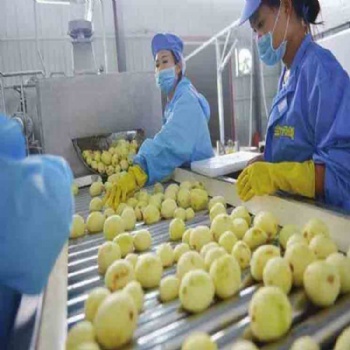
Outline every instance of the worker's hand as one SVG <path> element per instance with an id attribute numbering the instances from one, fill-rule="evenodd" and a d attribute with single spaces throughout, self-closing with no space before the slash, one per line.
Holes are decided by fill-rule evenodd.
<path id="1" fill-rule="evenodd" d="M 103 204 L 116 210 L 120 203 L 125 202 L 130 194 L 132 194 L 136 190 L 144 186 L 147 180 L 147 175 L 142 169 L 142 168 L 136 165 L 129 168 L 128 172 L 124 173 L 117 182 L 112 185 L 112 186 L 107 192 L 103 200 Z"/>
<path id="2" fill-rule="evenodd" d="M 301 163 L 289 162 L 277 163 L 257 162 L 247 167 L 240 175 L 237 182 L 238 194 L 242 201 L 247 201 L 256 196 L 260 196 L 274 193 L 278 190 L 301 195 L 306 197 L 313 198 L 315 197 L 315 167 L 312 161 Z"/>

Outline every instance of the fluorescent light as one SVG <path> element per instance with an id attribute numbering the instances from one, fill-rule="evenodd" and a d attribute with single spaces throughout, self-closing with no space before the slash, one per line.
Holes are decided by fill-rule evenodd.
<path id="1" fill-rule="evenodd" d="M 37 3 L 42 4 L 46 4 L 63 5 L 70 5 L 70 0 L 65 0 L 67 1 L 61 0 L 36 0 Z"/>

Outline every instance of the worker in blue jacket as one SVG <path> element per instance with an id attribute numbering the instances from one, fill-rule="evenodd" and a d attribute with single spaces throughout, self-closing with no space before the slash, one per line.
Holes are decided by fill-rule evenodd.
<path id="1" fill-rule="evenodd" d="M 210 114 L 210 109 L 207 100 L 194 88 L 189 79 L 185 77 L 185 64 L 183 56 L 183 43 L 180 38 L 172 34 L 156 34 L 152 41 L 152 51 L 155 62 L 155 76 L 157 85 L 167 97 L 167 102 L 163 118 L 163 126 L 153 139 L 148 139 L 143 143 L 134 159 L 134 165 L 129 170 L 107 194 L 105 201 L 111 203 L 116 208 L 120 201 L 124 201 L 129 193 L 147 184 L 153 184 L 171 175 L 175 168 L 195 161 L 213 157 L 213 152 L 208 125 Z"/>
<path id="2" fill-rule="evenodd" d="M 237 183 L 238 193 L 242 200 L 246 201 L 257 195 L 271 194 L 279 190 L 312 198 L 324 199 L 327 203 L 350 211 L 350 84 L 349 77 L 331 52 L 323 48 L 314 42 L 310 33 L 310 26 L 316 23 L 320 10 L 319 0 L 246 0 L 240 23 L 249 20 L 252 28 L 256 34 L 259 54 L 262 61 L 271 66 L 283 61 L 284 65 L 278 88 L 278 92 L 273 102 L 268 122 L 264 160 L 254 163 L 246 168 L 239 177 Z"/>
<path id="3" fill-rule="evenodd" d="M 26 157 L 25 140 L 18 123 L 0 115 L 0 186 L 1 190 L 0 201 L 0 305 L 0 349 L 6 349 L 20 300 L 22 294 L 40 294 L 46 284 L 48 277 L 57 257 L 63 246 L 64 242 L 68 239 L 73 211 L 73 201 L 71 192 L 72 174 L 68 165 L 63 159 L 51 156 L 34 156 Z"/>

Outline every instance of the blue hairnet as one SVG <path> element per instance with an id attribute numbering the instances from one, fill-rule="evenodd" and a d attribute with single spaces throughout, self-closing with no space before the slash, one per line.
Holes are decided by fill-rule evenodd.
<path id="1" fill-rule="evenodd" d="M 178 62 L 182 62 L 183 58 L 183 52 L 184 44 L 181 38 L 173 34 L 163 33 L 165 34 L 159 33 L 154 36 L 152 40 L 152 51 L 154 59 L 159 51 L 163 50 L 167 50 L 172 51 L 176 59 L 176 63 Z"/>

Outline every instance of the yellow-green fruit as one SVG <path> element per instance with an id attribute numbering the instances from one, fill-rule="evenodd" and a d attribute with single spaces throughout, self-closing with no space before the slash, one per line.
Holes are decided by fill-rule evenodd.
<path id="1" fill-rule="evenodd" d="M 188 229 L 183 233 L 182 240 L 183 243 L 189 244 L 190 239 L 190 235 L 193 230 L 193 229 L 190 228 Z"/>
<path id="2" fill-rule="evenodd" d="M 208 210 L 211 211 L 211 210 L 215 204 L 219 203 L 223 204 L 223 205 L 226 209 L 226 201 L 224 197 L 222 196 L 216 196 L 212 197 L 209 201 L 208 206 Z"/>
<path id="3" fill-rule="evenodd" d="M 289 349 L 292 350 L 320 350 L 320 346 L 318 345 L 314 339 L 309 336 L 304 336 L 299 338 L 291 345 L 293 346 Z"/>
<path id="4" fill-rule="evenodd" d="M 103 192 L 104 187 L 102 182 L 93 182 L 90 187 L 89 191 L 91 196 L 93 197 L 98 196 Z"/>
<path id="5" fill-rule="evenodd" d="M 154 196 L 151 196 L 149 200 L 149 204 L 151 204 L 155 206 L 159 211 L 161 208 L 162 201 L 158 196 L 152 195 Z M 144 201 L 143 203 L 145 203 Z"/>
<path id="6" fill-rule="evenodd" d="M 289 294 L 290 290 L 291 290 L 293 278 L 291 269 L 287 261 L 281 257 L 274 257 L 267 262 L 263 271 L 263 281 L 265 286 L 275 286 L 280 288 L 284 293 Z"/>
<path id="7" fill-rule="evenodd" d="M 177 240 L 181 240 L 186 228 L 184 221 L 180 219 L 176 218 L 172 220 L 169 225 L 169 235 L 171 240 L 175 241 Z"/>
<path id="8" fill-rule="evenodd" d="M 168 185 L 168 188 L 167 186 L 166 191 L 172 191 L 176 193 L 178 193 L 179 189 L 180 191 L 180 186 L 177 184 L 173 184 L 175 183 Z"/>
<path id="9" fill-rule="evenodd" d="M 138 203 L 138 200 L 135 198 L 129 198 L 126 203 L 126 204 L 134 209 Z"/>
<path id="10" fill-rule="evenodd" d="M 153 288 L 158 287 L 162 276 L 163 270 L 162 262 L 159 257 L 155 254 L 147 253 L 141 256 L 140 256 L 137 262 L 135 269 L 136 278 L 140 283 L 143 288 Z"/>
<path id="11" fill-rule="evenodd" d="M 227 214 L 225 206 L 221 203 L 216 203 L 211 209 L 209 215 L 211 223 L 212 221 L 213 223 L 214 218 L 219 215 L 222 214 Z"/>
<path id="12" fill-rule="evenodd" d="M 290 328 L 292 321 L 292 307 L 285 293 L 284 293 L 277 287 L 262 287 L 254 294 L 250 303 L 249 308 L 250 324 L 252 332 L 256 338 L 262 341 L 273 341 L 278 339 L 285 335 Z"/>
<path id="13" fill-rule="evenodd" d="M 201 225 L 196 227 L 190 232 L 190 237 L 189 242 L 190 248 L 200 252 L 203 246 L 212 241 L 213 239 L 210 229 L 207 226 Z"/>
<path id="14" fill-rule="evenodd" d="M 114 175 L 109 176 L 107 180 L 109 183 L 113 183 L 112 184 L 117 182 L 118 180 L 118 176 L 116 174 L 112 174 Z"/>
<path id="15" fill-rule="evenodd" d="M 215 218 L 211 224 L 211 231 L 213 235 L 215 240 L 218 241 L 220 237 L 224 232 L 229 231 L 233 232 L 233 224 L 231 218 L 226 214 L 219 214 L 219 215 L 215 217 Z"/>
<path id="16" fill-rule="evenodd" d="M 255 250 L 258 247 L 262 245 L 267 243 L 268 237 L 266 233 L 262 230 L 261 229 L 256 227 L 251 227 L 245 234 L 243 238 L 243 241 L 248 245 L 251 250 Z"/>
<path id="17" fill-rule="evenodd" d="M 111 350 L 126 344 L 130 341 L 137 326 L 138 314 L 135 304 L 133 300 L 128 294 L 122 291 L 120 292 L 114 293 L 105 299 L 98 310 L 94 320 L 94 326 L 98 342 L 107 350 Z"/>
<path id="18" fill-rule="evenodd" d="M 174 218 L 175 218 L 182 219 L 180 220 L 186 221 L 186 210 L 182 208 L 177 208 L 174 213 Z"/>
<path id="19" fill-rule="evenodd" d="M 121 256 L 124 257 L 128 254 L 133 252 L 134 251 L 134 247 L 133 238 L 129 233 L 122 233 L 115 237 L 115 238 L 113 241 L 119 245 L 121 252 Z"/>
<path id="20" fill-rule="evenodd" d="M 191 208 L 187 208 L 186 211 L 186 219 L 187 221 L 191 220 L 195 217 L 195 213 L 193 209 Z"/>
<path id="21" fill-rule="evenodd" d="M 107 151 L 103 151 L 103 154 L 102 152 L 101 158 L 102 162 L 106 165 L 110 165 L 112 160 L 112 155 Z"/>
<path id="22" fill-rule="evenodd" d="M 164 194 L 164 199 L 166 200 L 170 199 L 176 201 L 177 199 L 177 192 L 173 190 L 166 190 Z"/>
<path id="23" fill-rule="evenodd" d="M 99 247 L 98 254 L 97 263 L 98 261 L 98 272 L 101 274 L 105 274 L 106 271 L 109 266 L 115 261 L 121 258 L 121 252 L 120 248 L 116 243 L 112 242 L 105 242 Z"/>
<path id="24" fill-rule="evenodd" d="M 160 259 L 162 263 L 163 267 L 168 267 L 173 265 L 174 261 L 174 253 L 173 249 L 169 243 L 162 243 L 157 249 L 156 253 Z"/>
<path id="25" fill-rule="evenodd" d="M 250 265 L 251 255 L 252 255 L 251 250 L 248 245 L 244 242 L 242 241 L 238 241 L 234 246 L 231 253 L 233 257 L 235 257 L 240 266 L 242 270 L 246 268 Z"/>
<path id="26" fill-rule="evenodd" d="M 329 230 L 327 226 L 322 220 L 318 219 L 310 219 L 305 225 L 302 230 L 302 235 L 303 233 L 304 238 L 306 238 L 308 242 L 311 242 L 312 238 L 317 235 L 329 236 Z"/>
<path id="27" fill-rule="evenodd" d="M 123 291 L 129 294 L 132 298 L 139 313 L 142 311 L 144 303 L 144 293 L 140 283 L 136 281 L 131 281 L 124 287 Z"/>
<path id="28" fill-rule="evenodd" d="M 233 232 L 229 231 L 225 231 L 220 237 L 218 242 L 220 246 L 224 248 L 226 251 L 226 252 L 230 254 L 232 251 L 233 246 L 235 245 L 238 240 L 236 236 Z"/>
<path id="29" fill-rule="evenodd" d="M 151 204 L 148 205 L 148 206 L 144 208 L 143 213 L 142 211 L 144 222 L 148 225 L 150 225 L 156 223 L 160 221 L 160 213 L 157 207 Z"/>
<path id="30" fill-rule="evenodd" d="M 98 169 L 98 163 L 94 160 L 92 161 L 91 162 L 91 168 L 97 171 Z"/>
<path id="31" fill-rule="evenodd" d="M 192 189 L 190 192 L 190 200 L 191 206 L 194 211 L 198 211 L 203 210 L 207 208 L 209 199 L 208 198 L 208 194 L 205 190 L 201 189 Z"/>
<path id="32" fill-rule="evenodd" d="M 182 307 L 186 310 L 190 312 L 196 313 L 201 312 L 208 308 L 212 302 L 214 297 L 215 292 L 215 288 L 212 280 L 209 274 L 202 270 L 193 270 L 195 271 L 190 271 L 182 278 L 179 291 L 179 297 Z"/>
<path id="33" fill-rule="evenodd" d="M 203 258 L 200 256 L 198 252 L 192 251 L 191 251 L 184 253 L 180 258 L 177 265 L 177 267 L 176 276 L 180 279 L 182 279 L 184 275 L 190 271 L 195 270 L 205 270 L 205 266 Z"/>
<path id="34" fill-rule="evenodd" d="M 163 302 L 167 302 L 176 299 L 178 296 L 180 284 L 180 280 L 175 276 L 167 276 L 161 280 L 160 285 L 159 291 L 160 295 L 160 300 Z"/>
<path id="35" fill-rule="evenodd" d="M 141 252 L 149 249 L 152 243 L 152 239 L 151 235 L 149 231 L 145 229 L 141 229 L 143 230 L 136 231 L 134 234 L 134 239 L 133 241 L 135 249 L 136 250 Z"/>
<path id="36" fill-rule="evenodd" d="M 130 231 L 134 229 L 136 224 L 136 217 L 133 208 L 129 207 L 126 207 L 121 215 L 122 220 L 123 219 L 125 226 L 125 230 Z"/>
<path id="37" fill-rule="evenodd" d="M 309 247 L 302 243 L 296 243 L 289 247 L 288 247 L 284 256 L 291 268 L 293 276 L 293 286 L 303 286 L 303 276 L 306 269 L 310 264 L 316 260 L 316 258 L 314 254 Z"/>
<path id="38" fill-rule="evenodd" d="M 122 159 L 119 164 L 121 169 L 122 170 L 126 171 L 129 167 L 129 164 L 127 160 L 123 159 Z"/>
<path id="39" fill-rule="evenodd" d="M 296 243 L 300 243 L 306 245 L 308 245 L 308 243 L 306 239 L 301 234 L 297 233 L 292 235 L 288 238 L 286 245 L 286 249 L 287 249 L 292 246 L 292 245 Z"/>
<path id="40" fill-rule="evenodd" d="M 343 294 L 348 293 L 350 292 L 350 258 L 340 253 L 332 253 L 326 260 L 326 262 L 336 267 L 340 276 L 341 288 L 340 292 Z"/>
<path id="41" fill-rule="evenodd" d="M 105 275 L 105 284 L 108 289 L 113 292 L 120 289 L 124 288 L 127 284 L 135 279 L 135 275 L 134 270 L 132 266 L 128 261 L 124 260 L 117 260 L 111 264 L 108 268 Z"/>
<path id="42" fill-rule="evenodd" d="M 181 350 L 200 350 L 198 349 L 205 350 L 217 350 L 218 348 L 214 341 L 211 340 L 210 336 L 205 333 L 201 332 L 196 332 L 189 335 L 185 340 L 181 348 Z"/>
<path id="43" fill-rule="evenodd" d="M 104 223 L 103 230 L 104 236 L 106 240 L 112 240 L 117 236 L 125 231 L 125 227 L 124 220 L 118 215 L 111 215 L 106 219 Z"/>
<path id="44" fill-rule="evenodd" d="M 253 278 L 257 281 L 262 281 L 263 277 L 263 273 L 266 263 L 271 259 L 275 257 L 279 257 L 280 255 L 280 250 L 278 247 L 271 245 L 265 245 L 255 249 L 257 250 L 253 253 L 252 258 L 250 263 L 251 267 L 251 273 Z"/>
<path id="45" fill-rule="evenodd" d="M 115 215 L 115 211 L 111 208 L 107 208 L 106 210 L 105 208 L 104 214 L 106 218 L 111 217 L 109 216 Z"/>
<path id="46" fill-rule="evenodd" d="M 159 183 L 155 183 L 154 188 L 153 188 L 154 190 L 155 195 L 157 193 L 164 193 L 164 187 L 161 183 L 157 182 Z"/>
<path id="47" fill-rule="evenodd" d="M 90 166 L 92 166 L 93 159 L 91 157 L 87 157 L 86 159 L 86 163 Z"/>
<path id="48" fill-rule="evenodd" d="M 287 242 L 290 237 L 294 234 L 301 234 L 301 231 L 299 227 L 295 225 L 286 225 L 280 230 L 278 240 L 279 238 L 279 242 L 283 249 L 286 249 Z"/>
<path id="49" fill-rule="evenodd" d="M 92 212 L 87 218 L 86 223 L 86 227 L 89 233 L 97 233 L 102 231 L 104 226 L 105 218 L 105 216 L 100 212 Z"/>
<path id="50" fill-rule="evenodd" d="M 336 342 L 336 344 L 334 350 L 348 350 L 350 347 L 350 327 L 349 327 L 345 329 L 338 338 Z"/>
<path id="51" fill-rule="evenodd" d="M 350 247 L 347 253 L 347 255 L 350 259 Z"/>
<path id="52" fill-rule="evenodd" d="M 236 236 L 237 238 L 241 240 L 244 236 L 247 231 L 248 231 L 249 227 L 246 220 L 242 218 L 236 218 L 232 220 L 233 226 L 232 231 Z"/>
<path id="53" fill-rule="evenodd" d="M 85 223 L 83 217 L 78 214 L 74 214 L 76 215 L 73 215 L 73 219 L 71 227 L 70 238 L 77 238 L 83 236 L 85 233 Z"/>
<path id="54" fill-rule="evenodd" d="M 87 299 L 86 300 L 84 305 L 85 319 L 91 322 L 93 322 L 94 319 L 98 309 L 101 304 L 105 299 L 107 297 L 111 294 L 109 290 L 107 288 L 101 287 L 97 287 L 90 292 Z"/>
<path id="55" fill-rule="evenodd" d="M 143 216 L 142 211 L 139 207 L 135 207 L 134 211 L 135 213 L 136 221 L 139 222 L 143 220 Z"/>
<path id="56" fill-rule="evenodd" d="M 101 162 L 99 162 L 98 165 L 98 172 L 101 174 L 105 174 L 106 172 L 106 166 Z"/>
<path id="57" fill-rule="evenodd" d="M 244 340 L 239 340 L 233 344 L 233 346 L 231 350 L 259 350 L 256 346 L 256 345 L 251 342 L 252 341 Z"/>
<path id="58" fill-rule="evenodd" d="M 188 244 L 184 243 L 181 243 L 177 245 L 174 250 L 174 261 L 177 262 L 178 262 L 181 256 L 185 253 L 191 250 Z"/>
<path id="59" fill-rule="evenodd" d="M 168 219 L 173 218 L 174 216 L 175 210 L 177 209 L 177 205 L 174 199 L 167 199 L 162 203 L 161 208 L 161 214 L 163 218 Z"/>
<path id="60" fill-rule="evenodd" d="M 327 307 L 333 305 L 340 292 L 340 279 L 338 269 L 334 266 L 324 261 L 315 261 L 309 265 L 306 269 L 303 277 L 304 287 L 307 295 L 310 300 L 316 305 L 322 307 Z"/>
<path id="61" fill-rule="evenodd" d="M 254 218 L 253 225 L 258 228 L 259 228 L 264 231 L 267 235 L 268 236 L 268 240 L 273 240 L 276 235 L 278 231 L 278 222 L 276 217 L 270 212 L 262 211 L 257 214 Z"/>
<path id="62" fill-rule="evenodd" d="M 214 248 L 219 247 L 219 244 L 216 242 L 210 242 L 203 246 L 200 252 L 201 257 L 202 257 L 204 260 L 206 255 L 209 251 L 210 250 Z"/>
<path id="63" fill-rule="evenodd" d="M 182 190 L 181 188 L 177 194 L 177 203 L 181 208 L 186 209 L 190 207 L 191 203 L 190 199 L 191 199 L 190 191 L 187 189 L 183 188 Z"/>
<path id="64" fill-rule="evenodd" d="M 117 208 L 116 213 L 117 215 L 121 216 L 124 210 L 128 207 L 126 203 L 120 203 Z"/>
<path id="65" fill-rule="evenodd" d="M 77 350 L 102 350 L 96 342 L 86 342 L 81 344 L 80 344 L 74 349 Z"/>
<path id="66" fill-rule="evenodd" d="M 70 330 L 67 337 L 66 344 L 66 349 L 69 350 L 75 350 L 77 346 L 86 342 L 93 342 L 95 339 L 95 331 L 93 326 L 91 322 L 87 321 L 82 321 L 73 326 Z"/>
<path id="67" fill-rule="evenodd" d="M 150 197 L 146 189 L 141 189 L 139 192 L 138 198 L 137 198 L 139 202 L 144 202 L 148 203 L 149 201 L 149 197 Z"/>
<path id="68" fill-rule="evenodd" d="M 212 265 L 214 261 L 223 256 L 227 255 L 227 253 L 224 248 L 220 247 L 215 247 L 211 249 L 206 253 L 204 261 L 205 263 L 206 270 L 209 271 L 211 266 Z"/>
<path id="69" fill-rule="evenodd" d="M 186 189 L 191 190 L 192 188 L 192 183 L 189 181 L 183 181 L 185 182 L 181 182 L 179 187 L 180 191 L 182 189 Z"/>
<path id="70" fill-rule="evenodd" d="M 230 216 L 232 220 L 237 219 L 235 218 L 240 218 L 245 219 L 249 227 L 251 224 L 251 217 L 249 212 L 246 207 L 242 206 L 237 206 L 239 207 L 234 208 L 231 213 Z"/>
<path id="71" fill-rule="evenodd" d="M 335 243 L 333 242 L 331 238 L 321 235 L 316 235 L 310 242 L 309 246 L 316 256 L 317 259 L 325 259 L 330 255 L 338 252 L 338 249 Z"/>
<path id="72" fill-rule="evenodd" d="M 74 183 L 73 182 L 72 188 L 72 192 L 74 196 L 78 195 L 79 191 L 79 187 Z"/>
<path id="73" fill-rule="evenodd" d="M 129 253 L 129 255 L 128 253 L 124 259 L 130 263 L 133 267 L 135 269 L 137 261 L 138 261 L 138 255 L 133 253 Z"/>
<path id="74" fill-rule="evenodd" d="M 90 202 L 89 207 L 89 211 L 92 212 L 97 211 L 101 211 L 103 207 L 103 203 L 101 198 L 97 197 L 94 197 Z"/>
<path id="75" fill-rule="evenodd" d="M 204 184 L 202 182 L 198 181 L 193 181 L 192 183 L 192 187 L 193 189 L 197 189 L 206 190 Z"/>
<path id="76" fill-rule="evenodd" d="M 225 299 L 230 297 L 237 293 L 240 287 L 241 283 L 241 271 L 240 267 L 238 263 L 234 257 L 230 255 L 226 255 L 221 257 L 214 261 L 210 268 L 210 275 L 214 283 L 216 295 L 220 298 Z"/>

